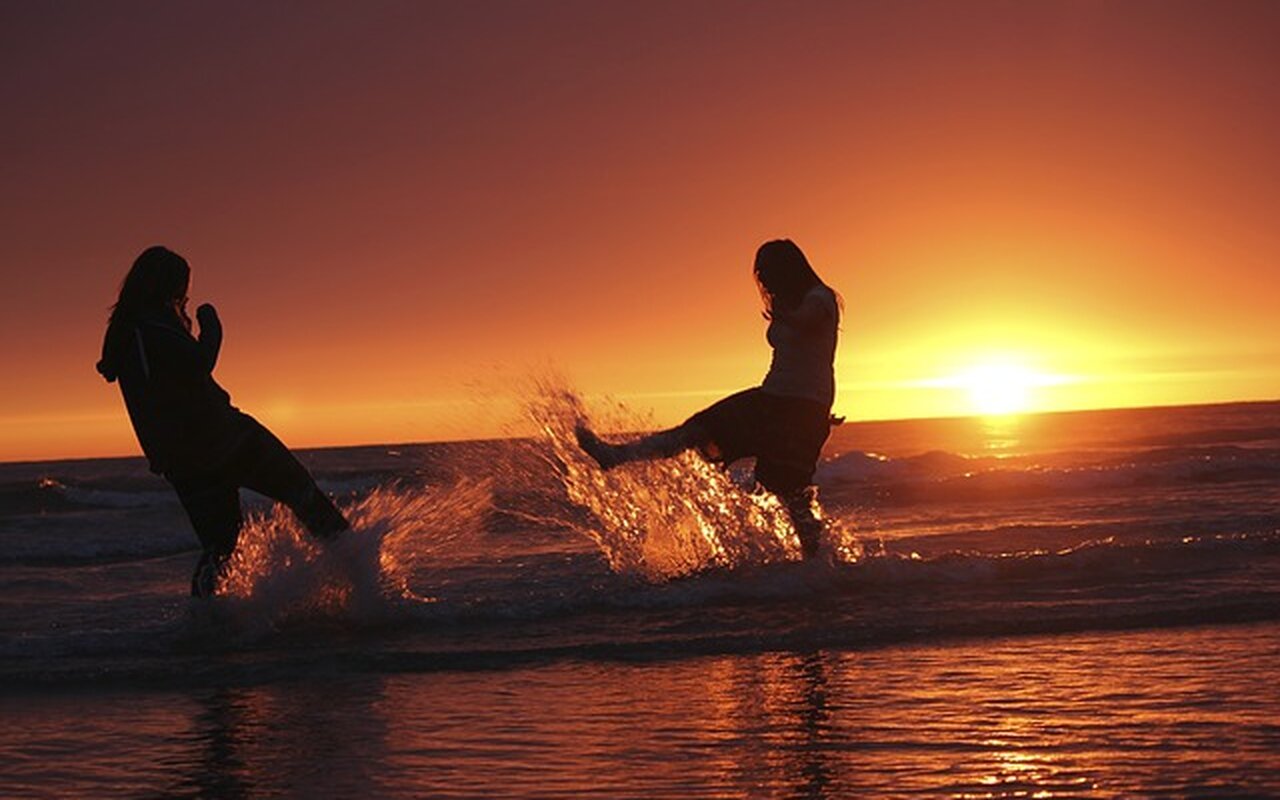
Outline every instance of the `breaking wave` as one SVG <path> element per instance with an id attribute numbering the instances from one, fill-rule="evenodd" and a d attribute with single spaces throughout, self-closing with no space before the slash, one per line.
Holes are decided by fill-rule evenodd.
<path id="1" fill-rule="evenodd" d="M 1047 460 L 1032 456 L 1009 459 L 938 452 L 897 458 L 853 451 L 820 463 L 815 479 L 822 487 L 839 491 L 873 487 L 882 498 L 904 502 L 955 500 L 978 497 L 989 499 L 1060 496 L 1112 489 L 1273 480 L 1280 478 L 1280 449 L 1249 448 L 1225 446 L 1156 448 L 1119 457 L 1087 458 L 1078 454 L 1063 454 Z"/>

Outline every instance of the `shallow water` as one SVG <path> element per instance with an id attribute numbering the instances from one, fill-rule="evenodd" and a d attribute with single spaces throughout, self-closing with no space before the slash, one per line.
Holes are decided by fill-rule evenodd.
<path id="1" fill-rule="evenodd" d="M 536 440 L 311 451 L 302 457 L 353 516 L 355 531 L 338 547 L 322 548 L 259 498 L 232 576 L 212 603 L 184 597 L 195 544 L 172 495 L 134 459 L 0 465 L 0 707 L 0 795 L 9 796 L 870 796 L 1027 797 L 1280 796 L 1280 403 L 1090 413 L 1003 420 L 849 424 L 836 431 L 818 475 L 830 528 L 823 562 L 800 563 L 794 534 L 771 497 L 751 493 L 746 472 L 721 473 L 694 458 L 600 474 L 568 442 L 580 405 L 570 392 L 549 389 L 530 405 L 542 433 Z M 633 419 L 613 408 L 594 421 L 624 429 Z"/>
<path id="2" fill-rule="evenodd" d="M 1280 667 L 1280 625 L 1268 623 L 1221 627 L 1020 637 L 851 651 L 772 652 L 666 659 L 566 661 L 535 667 L 398 674 L 343 674 L 296 681 L 181 691 L 87 691 L 4 698 L 3 783 L 9 796 L 61 793 L 78 796 L 713 797 L 1117 797 L 1148 796 L 1259 797 L 1280 793 L 1280 701 L 1273 678 Z"/>

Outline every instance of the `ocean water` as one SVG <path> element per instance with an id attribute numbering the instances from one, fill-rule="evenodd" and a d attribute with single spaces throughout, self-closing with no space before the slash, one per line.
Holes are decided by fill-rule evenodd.
<path id="1" fill-rule="evenodd" d="M 196 543 L 169 489 L 136 458 L 0 465 L 0 785 L 3 797 L 1119 797 L 1280 797 L 1280 402 L 971 419 L 846 424 L 834 432 L 816 478 L 828 529 L 822 560 L 806 562 L 777 501 L 752 491 L 745 470 L 721 471 L 693 456 L 601 473 L 572 446 L 571 424 L 584 411 L 572 392 L 545 386 L 528 404 L 538 435 L 524 440 L 306 450 L 299 455 L 353 518 L 353 532 L 328 548 L 309 541 L 286 512 L 246 493 L 253 516 L 220 597 L 205 602 L 186 597 Z M 604 430 L 634 429 L 643 422 L 623 408 L 592 409 Z"/>

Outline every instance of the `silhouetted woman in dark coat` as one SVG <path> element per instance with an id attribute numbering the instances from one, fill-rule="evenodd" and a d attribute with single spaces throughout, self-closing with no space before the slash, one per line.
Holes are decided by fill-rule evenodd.
<path id="1" fill-rule="evenodd" d="M 269 430 L 231 404 L 229 395 L 212 377 L 222 340 L 222 327 L 213 305 L 203 304 L 196 311 L 200 331 L 197 337 L 187 310 L 190 269 L 183 257 L 158 245 L 141 253 L 127 274 L 112 312 L 97 369 L 107 381 L 119 383 L 131 423 L 153 472 L 163 475 L 176 491 L 204 550 L 192 577 L 192 595 L 211 596 L 224 566 L 235 547 L 243 520 L 238 490 L 243 486 L 288 505 L 314 536 L 327 540 L 350 526 L 302 465 Z"/>

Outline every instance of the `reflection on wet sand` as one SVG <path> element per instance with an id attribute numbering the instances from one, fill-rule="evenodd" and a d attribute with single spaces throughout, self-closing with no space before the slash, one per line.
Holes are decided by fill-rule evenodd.
<path id="1" fill-rule="evenodd" d="M 217 688 L 195 698 L 196 709 L 187 738 L 191 750 L 170 766 L 177 777 L 164 794 L 170 796 L 245 798 L 284 794 L 309 797 L 378 795 L 384 787 L 387 749 L 381 700 L 383 678 L 374 676 L 305 684 Z"/>
<path id="2" fill-rule="evenodd" d="M 7 700 L 5 718 L 22 739 L 0 738 L 0 783 L 13 797 L 55 790 L 69 796 L 302 797 L 638 797 L 661 798 L 773 796 L 808 798 L 911 796 L 967 798 L 1125 797 L 1139 795 L 1270 796 L 1280 763 L 1273 672 L 1280 653 L 1274 622 L 1229 627 L 1057 635 L 856 651 L 771 652 L 646 661 L 565 661 L 526 668 L 361 675 L 216 689 L 198 693 L 131 692 Z M 154 757 L 139 763 L 139 747 Z"/>

